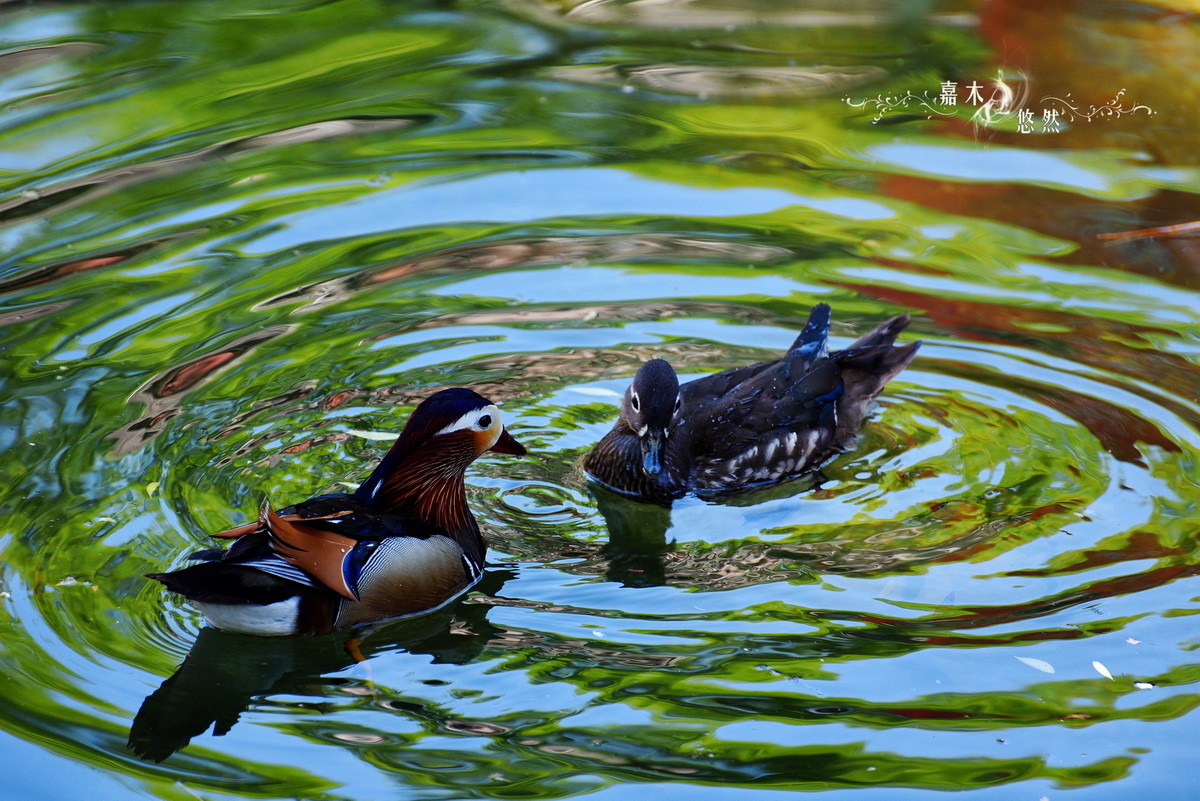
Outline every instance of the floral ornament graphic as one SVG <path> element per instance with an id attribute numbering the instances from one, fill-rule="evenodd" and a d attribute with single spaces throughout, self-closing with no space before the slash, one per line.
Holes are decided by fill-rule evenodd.
<path id="1" fill-rule="evenodd" d="M 1071 95 L 1067 94 L 1066 99 L 1051 96 L 1042 98 L 1042 102 L 1046 104 L 1057 104 L 1057 108 L 1053 109 L 1068 122 L 1072 122 L 1076 119 L 1090 120 L 1111 117 L 1117 117 L 1142 111 L 1152 116 L 1155 112 L 1147 106 L 1139 104 L 1127 109 L 1121 105 L 1121 99 L 1125 93 L 1125 89 L 1121 89 L 1108 103 L 1100 106 L 1091 105 L 1084 109 L 1071 101 Z"/>

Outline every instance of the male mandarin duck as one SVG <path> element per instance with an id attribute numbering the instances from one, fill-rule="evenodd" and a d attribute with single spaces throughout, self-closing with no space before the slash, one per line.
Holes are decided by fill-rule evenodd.
<path id="1" fill-rule="evenodd" d="M 828 351 L 831 308 L 824 302 L 813 307 L 806 325 L 787 353 L 779 359 L 740 367 L 680 384 L 672 366 L 660 358 L 643 363 L 625 394 L 617 424 L 584 459 L 584 469 L 597 483 L 639 500 L 663 502 L 691 491 L 701 495 L 714 495 L 780 480 L 816 469 L 853 442 L 874 396 L 914 358 L 920 342 L 894 347 L 895 339 L 908 323 L 908 315 L 892 317 L 842 351 Z"/>
<path id="2" fill-rule="evenodd" d="M 439 391 L 419 404 L 383 460 L 355 492 L 321 495 L 275 512 L 268 508 L 260 520 L 214 535 L 237 539 L 228 550 L 210 549 L 191 555 L 200 563 L 174 572 L 147 575 L 187 598 L 216 628 L 261 635 L 312 633 L 431 611 L 460 594 L 481 578 L 486 546 L 465 498 L 465 472 L 470 463 L 487 451 L 524 456 L 527 450 L 504 429 L 498 407 L 469 389 L 455 388 Z"/>

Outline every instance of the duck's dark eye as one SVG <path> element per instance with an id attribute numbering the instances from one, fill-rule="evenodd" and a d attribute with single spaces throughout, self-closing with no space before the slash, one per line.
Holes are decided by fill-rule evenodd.
<path id="1" fill-rule="evenodd" d="M 486 429 L 490 427 L 492 423 L 492 419 L 491 415 L 484 414 L 480 417 L 477 422 L 480 429 Z"/>
<path id="2" fill-rule="evenodd" d="M 631 404 L 634 411 L 636 412 L 640 411 L 640 402 L 639 397 L 637 393 L 633 393 L 631 397 Z"/>
<path id="3" fill-rule="evenodd" d="M 677 397 L 674 406 L 673 413 L 677 414 L 681 408 L 681 397 Z"/>

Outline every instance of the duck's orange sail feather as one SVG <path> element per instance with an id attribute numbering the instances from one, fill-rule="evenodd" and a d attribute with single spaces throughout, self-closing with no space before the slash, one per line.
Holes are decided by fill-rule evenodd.
<path id="1" fill-rule="evenodd" d="M 224 531 L 210 535 L 219 538 L 239 538 L 245 535 L 250 534 L 258 530 L 262 524 L 260 520 L 255 522 L 249 523 Z"/>
<path id="2" fill-rule="evenodd" d="M 346 582 L 342 565 L 347 555 L 357 544 L 355 540 L 330 532 L 306 526 L 298 519 L 280 516 L 268 507 L 265 513 L 273 549 L 282 559 L 306 571 L 332 590 L 351 600 L 360 600 Z"/>

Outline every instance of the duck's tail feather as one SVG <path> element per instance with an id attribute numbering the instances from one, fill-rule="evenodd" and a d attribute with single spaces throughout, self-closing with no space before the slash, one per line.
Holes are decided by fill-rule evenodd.
<path id="1" fill-rule="evenodd" d="M 900 346 L 895 345 L 896 339 L 909 323 L 909 315 L 902 314 L 885 321 L 853 343 L 850 347 L 833 355 L 833 359 L 839 363 L 846 388 L 846 394 L 851 397 L 863 397 L 868 400 L 878 394 L 887 383 L 910 364 L 922 342 L 918 341 Z"/>
<path id="2" fill-rule="evenodd" d="M 890 381 L 913 361 L 921 344 L 920 340 L 901 346 L 893 346 L 894 340 L 907 322 L 907 315 L 892 319 L 862 338 L 847 350 L 834 354 L 833 358 L 839 363 L 845 392 L 839 403 L 838 439 L 852 439 L 860 426 L 872 401 Z"/>
<path id="3" fill-rule="evenodd" d="M 298 594 L 304 588 L 296 583 L 257 569 L 252 565 L 207 561 L 172 572 L 146 574 L 146 577 L 160 582 L 169 590 L 185 597 L 194 602 L 222 604 L 245 604 L 250 603 L 263 605 L 285 600 Z"/>
<path id="4" fill-rule="evenodd" d="M 853 351 L 884 346 L 892 346 L 899 335 L 909 324 L 911 317 L 907 314 L 901 314 L 882 323 L 850 345 L 847 351 Z"/>

